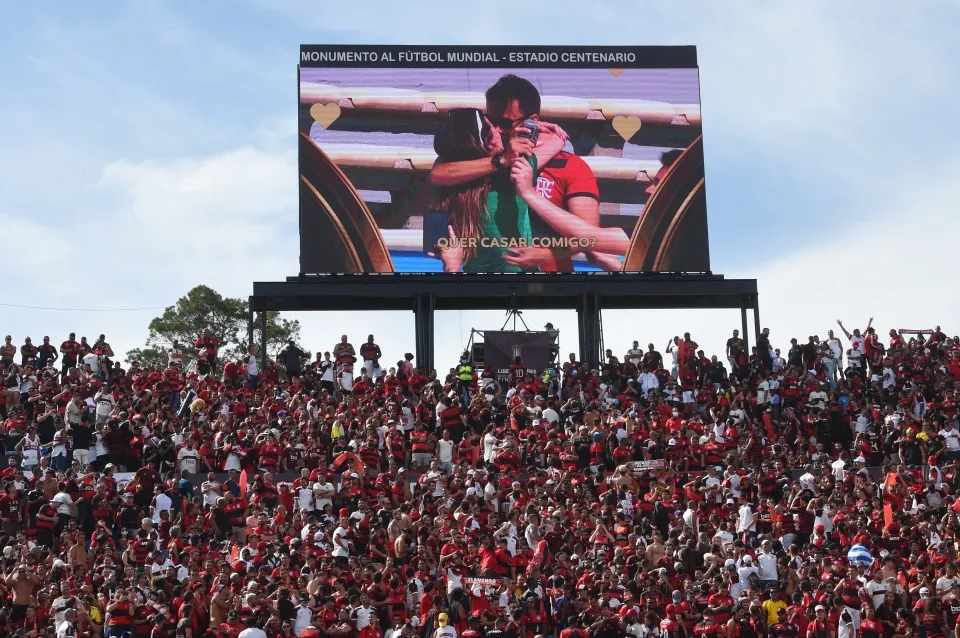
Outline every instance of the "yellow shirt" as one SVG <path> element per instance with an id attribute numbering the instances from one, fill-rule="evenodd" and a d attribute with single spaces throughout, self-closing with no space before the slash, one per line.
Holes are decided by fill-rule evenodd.
<path id="1" fill-rule="evenodd" d="M 768 626 L 778 622 L 780 609 L 785 609 L 789 606 L 782 600 L 775 601 L 770 598 L 762 603 L 761 609 L 766 613 Z"/>

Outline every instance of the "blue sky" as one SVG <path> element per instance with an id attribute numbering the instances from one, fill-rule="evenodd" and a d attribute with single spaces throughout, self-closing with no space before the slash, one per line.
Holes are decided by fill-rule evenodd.
<path id="1" fill-rule="evenodd" d="M 299 43 L 499 44 L 695 44 L 699 52 L 713 271 L 729 276 L 758 277 L 763 321 L 778 345 L 832 328 L 837 317 L 860 326 L 873 314 L 879 328 L 942 326 L 953 335 L 959 313 L 952 273 L 960 234 L 954 214 L 959 195 L 960 143 L 956 122 L 960 50 L 960 8 L 953 3 L 799 2 L 556 2 L 529 10 L 493 0 L 466 11 L 441 2 L 308 3 L 291 0 L 255 0 L 247 2 L 56 2 L 11 4 L 0 27 L 0 68 L 5 90 L 0 105 L 0 221 L 8 263 L 0 303 L 79 308 L 147 308 L 168 306 L 195 284 L 204 283 L 234 297 L 250 294 L 252 280 L 276 280 L 297 272 L 296 156 L 296 67 Z M 21 340 L 48 334 L 58 343 L 72 330 L 92 338 L 104 331 L 118 350 L 142 345 L 153 310 L 105 313 L 41 311 L 0 306 L 0 330 Z M 701 312 L 605 313 L 607 345 L 621 354 L 633 339 L 662 343 L 687 329 L 714 352 L 739 321 L 738 312 Z M 412 313 L 337 315 L 300 315 L 308 348 L 330 348 L 341 331 L 330 323 L 350 325 L 356 342 L 372 331 L 393 360 L 412 347 Z M 449 352 L 451 361 L 474 328 L 499 328 L 503 313 L 442 313 L 438 319 L 438 352 Z M 551 321 L 559 326 L 564 349 L 575 347 L 575 314 L 527 313 L 531 327 Z"/>

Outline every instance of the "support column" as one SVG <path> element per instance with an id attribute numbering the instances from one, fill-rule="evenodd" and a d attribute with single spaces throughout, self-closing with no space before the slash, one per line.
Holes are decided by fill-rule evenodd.
<path id="1" fill-rule="evenodd" d="M 600 306 L 600 295 L 596 293 L 583 293 L 578 301 L 578 315 L 579 347 L 581 360 L 594 368 L 599 367 L 602 358 L 601 345 Z"/>
<path id="2" fill-rule="evenodd" d="M 741 337 L 743 341 L 745 350 L 748 354 L 751 350 L 750 347 L 747 316 L 747 309 L 746 300 L 742 300 L 741 311 Z"/>
<path id="3" fill-rule="evenodd" d="M 260 365 L 261 371 L 265 370 L 267 366 L 267 313 L 265 310 L 261 310 L 259 316 L 260 338 Z"/>
<path id="4" fill-rule="evenodd" d="M 434 323 L 435 295 L 427 293 L 421 293 L 414 296 L 414 303 L 416 342 L 416 366 L 422 369 L 426 373 L 435 368 L 434 355 Z"/>
<path id="5" fill-rule="evenodd" d="M 758 295 L 753 297 L 754 304 L 753 307 L 753 311 L 755 331 L 755 337 L 758 338 L 761 333 L 761 325 L 759 315 L 759 310 Z"/>
<path id="6" fill-rule="evenodd" d="M 254 329 L 255 325 L 254 320 L 254 314 L 252 298 L 248 303 L 247 318 L 247 345 L 254 345 Z"/>

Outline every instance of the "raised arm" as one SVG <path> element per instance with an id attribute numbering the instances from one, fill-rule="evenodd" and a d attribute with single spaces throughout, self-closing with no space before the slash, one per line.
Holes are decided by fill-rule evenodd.
<path id="1" fill-rule="evenodd" d="M 845 328 L 840 319 L 837 319 L 837 323 L 838 325 L 849 340 L 852 337 L 851 333 Z"/>

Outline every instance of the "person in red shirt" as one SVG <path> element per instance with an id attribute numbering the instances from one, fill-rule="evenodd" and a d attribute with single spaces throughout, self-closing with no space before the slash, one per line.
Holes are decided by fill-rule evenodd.
<path id="1" fill-rule="evenodd" d="M 260 447 L 259 463 L 261 471 L 268 472 L 275 472 L 283 450 L 276 440 L 272 433 L 266 435 L 264 444 Z"/>
<path id="2" fill-rule="evenodd" d="M 545 615 L 537 606 L 537 601 L 532 597 L 527 599 L 522 613 L 517 620 L 522 630 L 522 636 L 525 638 L 534 638 L 538 635 L 545 635 L 547 632 L 547 619 Z"/>
<path id="3" fill-rule="evenodd" d="M 199 352 L 197 367 L 198 373 L 203 376 L 211 372 L 216 373 L 217 357 L 219 345 L 218 339 L 214 337 L 210 329 L 204 329 L 200 338 L 196 340 L 195 345 Z"/>

